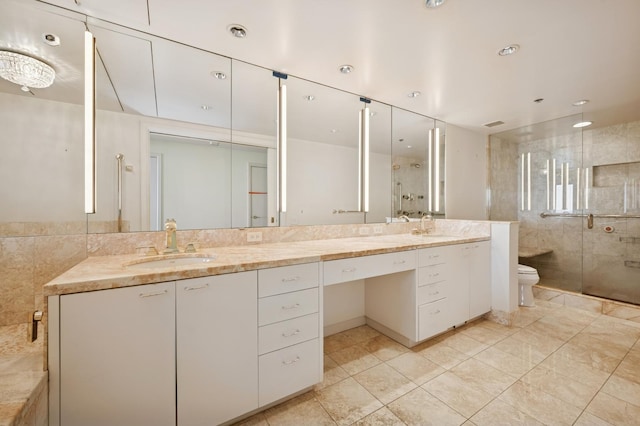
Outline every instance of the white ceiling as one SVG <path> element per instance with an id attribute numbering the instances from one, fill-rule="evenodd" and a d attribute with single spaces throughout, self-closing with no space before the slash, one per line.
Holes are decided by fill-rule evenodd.
<path id="1" fill-rule="evenodd" d="M 50 0 L 52 4 L 202 49 L 321 83 L 485 133 L 494 133 L 581 112 L 597 126 L 640 119 L 640 49 L 639 0 L 448 0 L 438 9 L 427 9 L 423 0 L 282 0 L 272 1 L 238 0 L 81 0 L 79 6 L 72 0 Z M 227 29 L 230 24 L 241 24 L 249 30 L 245 39 L 232 38 Z M 511 43 L 520 44 L 520 50 L 512 57 L 497 56 L 499 49 Z M 343 64 L 351 64 L 356 68 L 350 75 L 343 75 L 336 70 Z M 581 109 L 570 105 L 583 97 L 592 101 Z M 483 125 L 497 120 L 506 123 L 490 129 Z M 418 90 L 423 94 L 417 98 L 408 98 L 407 93 Z M 543 103 L 533 103 L 536 98 L 544 98 Z"/>

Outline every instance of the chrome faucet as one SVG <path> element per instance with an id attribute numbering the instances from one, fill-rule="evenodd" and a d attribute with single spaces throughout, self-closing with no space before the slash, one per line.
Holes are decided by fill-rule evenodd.
<path id="1" fill-rule="evenodd" d="M 166 236 L 166 245 L 165 249 L 163 253 L 167 254 L 168 253 L 174 253 L 178 252 L 176 235 L 177 225 L 175 219 L 167 219 L 164 224 Z"/>
<path id="2" fill-rule="evenodd" d="M 410 222 L 410 220 L 408 216 L 406 215 L 402 215 L 397 218 L 406 222 Z"/>
<path id="3" fill-rule="evenodd" d="M 428 233 L 428 231 L 425 227 L 425 220 L 427 219 L 431 222 L 435 221 L 434 220 L 433 216 L 430 214 L 424 213 L 421 217 L 421 222 L 420 226 L 421 230 L 421 233 L 424 234 Z"/>

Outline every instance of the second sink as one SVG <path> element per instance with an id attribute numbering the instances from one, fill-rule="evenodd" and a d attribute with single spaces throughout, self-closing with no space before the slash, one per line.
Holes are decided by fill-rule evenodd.
<path id="1" fill-rule="evenodd" d="M 134 260 L 123 265 L 128 268 L 145 269 L 149 269 L 168 268 L 189 265 L 205 264 L 214 260 L 216 256 L 205 254 L 188 254 L 180 254 L 156 256 Z"/>

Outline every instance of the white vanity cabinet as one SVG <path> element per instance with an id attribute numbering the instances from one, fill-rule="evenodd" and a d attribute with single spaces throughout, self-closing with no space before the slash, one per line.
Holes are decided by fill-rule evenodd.
<path id="1" fill-rule="evenodd" d="M 259 381 L 259 406 L 264 406 L 322 381 L 323 368 L 321 327 L 322 323 L 320 311 L 321 301 L 319 267 L 317 263 L 311 263 L 258 270 L 258 284 L 259 290 L 258 311 Z"/>
<path id="2" fill-rule="evenodd" d="M 50 364 L 53 377 L 59 384 L 59 394 L 54 396 L 53 401 L 59 400 L 59 407 L 52 407 L 54 413 L 59 408 L 59 424 L 57 417 L 50 418 L 51 425 L 60 424 L 65 426 L 146 424 L 161 425 L 174 425 L 176 416 L 175 390 L 175 285 L 171 282 L 59 296 L 59 329 L 50 332 L 50 339 L 59 338 L 59 367 Z M 54 359 L 58 357 L 57 353 L 50 354 Z M 57 307 L 49 312 L 58 311 Z M 53 386 L 50 392 L 55 393 Z"/>
<path id="3" fill-rule="evenodd" d="M 256 271 L 246 272 L 176 281 L 176 338 L 177 420 L 179 425 L 203 425 L 220 424 L 258 408 L 257 277 Z"/>
<path id="4" fill-rule="evenodd" d="M 491 289 L 491 246 L 490 241 L 481 241 L 473 243 L 463 244 L 468 247 L 466 256 L 464 256 L 465 262 L 465 266 L 462 270 L 466 269 L 469 289 L 469 317 L 474 318 L 491 311 L 492 290 Z"/>

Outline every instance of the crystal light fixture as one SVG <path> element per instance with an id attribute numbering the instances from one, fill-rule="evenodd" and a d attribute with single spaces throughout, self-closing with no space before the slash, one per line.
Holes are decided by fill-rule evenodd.
<path id="1" fill-rule="evenodd" d="M 55 78 L 55 72 L 53 68 L 47 64 L 39 60 L 23 54 L 9 51 L 0 50 L 0 77 L 21 86 L 23 91 L 29 91 L 29 88 L 45 88 L 50 86 L 53 82 Z"/>

